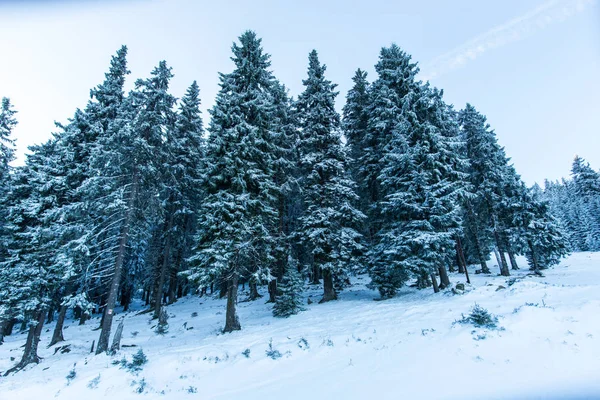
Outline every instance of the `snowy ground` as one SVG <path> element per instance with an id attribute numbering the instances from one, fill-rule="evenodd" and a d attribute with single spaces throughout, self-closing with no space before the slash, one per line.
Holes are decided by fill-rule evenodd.
<path id="1" fill-rule="evenodd" d="M 302 313 L 284 320 L 271 317 L 271 306 L 262 299 L 252 302 L 239 302 L 239 313 L 243 330 L 230 334 L 220 334 L 224 321 L 224 300 L 189 297 L 170 307 L 169 333 L 164 336 L 155 335 L 149 314 L 126 313 L 122 344 L 138 346 L 125 348 L 115 357 L 89 355 L 91 341 L 98 338 L 98 319 L 92 319 L 84 327 L 71 320 L 66 321 L 65 338 L 72 348 L 71 353 L 54 355 L 54 348 L 46 349 L 53 326 L 45 326 L 40 347 L 41 363 L 11 376 L 0 378 L 0 399 L 162 399 L 367 399 L 434 398 L 467 399 L 600 398 L 600 253 L 577 253 L 563 261 L 561 265 L 546 272 L 544 278 L 525 276 L 528 270 L 512 271 L 517 280 L 509 286 L 507 278 L 471 274 L 473 284 L 464 295 L 454 295 L 449 289 L 439 294 L 407 288 L 392 300 L 376 301 L 377 293 L 365 288 L 368 278 L 356 278 L 352 287 L 341 294 L 339 301 L 318 305 L 318 289 L 309 289 L 307 293 L 315 302 Z M 452 323 L 468 312 L 476 302 L 499 317 L 500 330 L 488 330 Z M 14 334 L 0 348 L 0 370 L 6 370 L 20 358 L 26 334 Z M 114 365 L 111 361 L 131 357 L 140 347 L 146 353 L 149 363 L 136 375 Z M 265 354 L 271 339 L 273 348 L 281 352 L 282 358 L 272 359 Z M 464 276 L 451 274 L 452 283 L 464 282 Z M 66 377 L 75 364 L 76 376 L 69 383 Z M 137 393 L 142 379 L 145 384 L 142 395 Z M 248 357 L 242 354 L 248 348 Z"/>

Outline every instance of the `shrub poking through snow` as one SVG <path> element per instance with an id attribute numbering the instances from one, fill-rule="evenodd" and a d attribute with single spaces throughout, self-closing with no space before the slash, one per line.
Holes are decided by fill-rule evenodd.
<path id="1" fill-rule="evenodd" d="M 303 337 L 297 342 L 298 347 L 304 350 L 308 350 L 310 347 L 308 341 Z"/>
<path id="2" fill-rule="evenodd" d="M 142 349 L 140 349 L 132 356 L 132 361 L 128 363 L 126 358 L 124 357 L 120 360 L 116 360 L 112 361 L 112 365 L 118 365 L 122 368 L 124 368 L 132 372 L 137 372 L 141 371 L 143 367 L 147 362 L 148 360 Z"/>
<path id="3" fill-rule="evenodd" d="M 77 374 L 75 368 L 76 364 L 74 364 L 72 369 L 69 372 L 66 377 L 67 381 L 67 384 L 70 384 L 73 379 L 75 379 L 75 378 Z"/>
<path id="4" fill-rule="evenodd" d="M 101 376 L 99 373 L 98 376 L 97 376 L 88 382 L 87 387 L 90 389 L 95 389 L 98 387 L 101 377 Z"/>
<path id="5" fill-rule="evenodd" d="M 155 330 L 157 334 L 163 335 L 167 333 L 169 328 L 168 321 L 169 316 L 165 307 L 162 307 L 159 315 L 159 319 L 158 324 Z"/>
<path id="6" fill-rule="evenodd" d="M 471 324 L 475 326 L 484 328 L 493 329 L 497 328 L 498 319 L 487 310 L 476 303 L 468 316 L 462 315 L 462 319 L 457 321 L 458 323 L 465 324 Z"/>
<path id="7" fill-rule="evenodd" d="M 266 351 L 266 355 L 272 359 L 275 360 L 282 357 L 282 355 L 278 350 L 273 348 L 272 342 L 272 338 L 269 342 L 268 348 Z"/>
<path id="8" fill-rule="evenodd" d="M 132 362 L 128 364 L 127 363 L 127 368 L 131 371 L 135 372 L 140 371 L 147 362 L 148 360 L 142 349 L 140 349 L 136 352 L 132 358 Z"/>
<path id="9" fill-rule="evenodd" d="M 249 348 L 245 349 L 242 353 L 242 356 L 243 354 L 246 358 L 250 358 L 250 352 L 251 352 Z"/>
<path id="10" fill-rule="evenodd" d="M 147 384 L 146 383 L 145 378 L 143 378 L 138 382 L 134 381 L 133 384 L 137 383 L 138 385 L 135 390 L 136 393 L 140 394 L 144 393 L 145 389 Z"/>

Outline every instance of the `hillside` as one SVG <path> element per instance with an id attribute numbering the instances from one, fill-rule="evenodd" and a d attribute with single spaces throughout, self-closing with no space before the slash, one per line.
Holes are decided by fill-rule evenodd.
<path id="1" fill-rule="evenodd" d="M 307 289 L 305 295 L 314 301 L 301 314 L 285 319 L 274 319 L 264 297 L 254 302 L 240 302 L 239 309 L 242 331 L 226 334 L 219 333 L 224 322 L 225 300 L 187 296 L 169 308 L 169 332 L 163 336 L 155 334 L 150 314 L 139 314 L 140 304 L 125 315 L 123 339 L 124 348 L 114 357 L 90 355 L 91 340 L 97 339 L 99 319 L 95 318 L 82 327 L 70 318 L 65 327 L 66 342 L 47 349 L 53 325 L 45 326 L 40 347 L 41 363 L 0 380 L 0 399 L 135 399 L 139 398 L 174 399 L 189 398 L 210 399 L 294 399 L 423 398 L 425 392 L 427 398 L 577 398 L 600 394 L 600 382 L 597 378 L 600 361 L 600 253 L 576 253 L 546 272 L 543 278 L 528 276 L 526 270 L 513 271 L 513 277 L 472 275 L 472 283 L 460 296 L 449 290 L 434 295 L 431 290 L 404 289 L 394 299 L 376 302 L 377 293 L 366 288 L 367 277 L 355 277 L 352 287 L 342 292 L 339 301 L 317 305 L 320 289 Z M 470 324 L 454 323 L 476 303 L 498 317 L 498 329 L 477 328 Z M 0 348 L 0 370 L 7 370 L 20 356 L 26 335 L 15 333 Z M 135 374 L 112 363 L 126 357 L 128 361 L 141 347 L 149 361 Z M 70 345 L 70 352 L 54 354 L 56 347 Z M 464 280 L 459 274 L 451 274 L 453 285 Z M 69 382 L 66 378 L 75 363 L 75 376 Z M 273 353 L 271 358 L 266 353 L 272 340 Z"/>

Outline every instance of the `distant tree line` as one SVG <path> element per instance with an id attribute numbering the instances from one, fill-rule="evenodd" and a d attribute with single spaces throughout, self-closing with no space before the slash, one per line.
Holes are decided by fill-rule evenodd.
<path id="1" fill-rule="evenodd" d="M 168 92 L 173 70 L 162 60 L 146 79 L 138 79 L 133 90 L 125 94 L 127 47 L 118 50 L 102 83 L 91 90 L 89 102 L 64 125 L 58 124 L 51 140 L 31 147 L 25 165 L 13 168 L 15 112 L 8 99 L 3 99 L 0 120 L 0 341 L 20 324 L 28 335 L 23 357 L 14 369 L 39 361 L 37 350 L 43 323 L 57 319 L 51 345 L 63 340 L 62 327 L 69 309 L 82 325 L 94 311 L 103 313 L 95 353 L 107 352 L 115 312 L 128 310 L 134 296 L 139 296 L 157 319 L 166 306 L 189 294 L 227 297 L 224 332 L 242 329 L 236 310 L 240 285 L 248 286 L 251 300 L 258 299 L 264 286 L 275 316 L 286 317 L 302 310 L 301 293 L 307 282 L 324 287 L 321 303 L 336 299 L 354 273 L 369 273 L 372 287 L 387 299 L 408 283 L 438 291 L 450 286 L 450 273 L 469 274 L 467 266 L 475 264 L 478 273 L 490 273 L 489 256 L 494 251 L 502 276 L 518 268 L 515 255 L 527 255 L 528 266 L 536 273 L 557 263 L 571 245 L 575 250 L 598 248 L 597 233 L 588 233 L 587 217 L 562 201 L 560 195 L 584 208 L 598 230 L 598 175 L 588 183 L 594 206 L 573 188 L 588 172 L 574 172 L 574 182 L 548 186 L 545 192 L 528 189 L 517 174 L 484 117 L 470 104 L 458 112 L 443 101 L 443 92 L 417 79 L 418 65 L 395 44 L 381 49 L 374 81 L 368 82 L 366 72 L 357 69 L 341 117 L 335 109 L 336 85 L 329 80 L 315 50 L 309 54 L 303 92 L 294 100 L 270 69 L 270 59 L 254 32 L 246 31 L 232 47 L 234 70 L 219 75 L 220 85 L 206 132 L 200 110 L 200 90 L 194 81 L 180 100 Z M 569 233 L 564 234 L 551 209 L 561 218 Z"/>

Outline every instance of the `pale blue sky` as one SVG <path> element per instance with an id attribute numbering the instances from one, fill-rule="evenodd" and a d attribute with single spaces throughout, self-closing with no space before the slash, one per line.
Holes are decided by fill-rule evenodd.
<path id="1" fill-rule="evenodd" d="M 87 102 L 90 88 L 101 82 L 111 57 L 121 44 L 129 46 L 130 86 L 136 78 L 146 77 L 159 60 L 165 59 L 174 69 L 172 93 L 180 97 L 192 81 L 197 80 L 201 90 L 204 111 L 211 106 L 218 88 L 218 73 L 231 71 L 230 45 L 242 31 L 253 28 L 262 39 L 265 50 L 272 55 L 272 70 L 295 96 L 301 91 L 309 51 L 315 47 L 328 67 L 328 78 L 339 84 L 340 94 L 337 104 L 340 110 L 356 67 L 367 69 L 371 81 L 375 78 L 374 68 L 380 48 L 394 42 L 411 54 L 434 85 L 444 89 L 446 100 L 461 109 L 468 101 L 486 115 L 519 172 L 528 184 L 567 176 L 573 156 L 577 154 L 587 159 L 597 170 L 600 166 L 600 1 L 596 0 L 412 1 L 367 0 L 249 1 L 142 0 L 120 1 L 0 1 L 0 96 L 10 96 L 18 110 L 20 123 L 15 132 L 18 141 L 20 162 L 27 146 L 48 139 L 55 120 L 64 121 Z"/>

